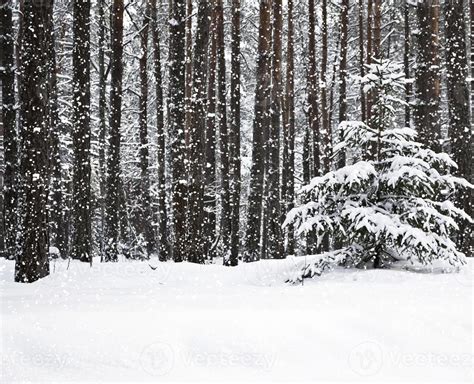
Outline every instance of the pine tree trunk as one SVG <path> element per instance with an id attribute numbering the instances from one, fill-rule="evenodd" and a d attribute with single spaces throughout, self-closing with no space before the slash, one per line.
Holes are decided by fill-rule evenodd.
<path id="1" fill-rule="evenodd" d="M 172 4 L 169 27 L 170 29 L 170 64 L 169 75 L 170 79 L 169 112 L 169 128 L 171 140 L 172 182 L 172 206 L 174 235 L 173 256 L 174 262 L 180 262 L 184 259 L 186 248 L 186 194 L 187 186 L 185 161 L 186 155 L 185 133 L 183 128 L 185 124 L 185 21 L 186 14 L 185 0 L 174 0 Z"/>
<path id="2" fill-rule="evenodd" d="M 105 32 L 106 28 L 105 7 L 106 7 L 105 0 L 99 0 L 98 4 L 99 24 L 98 48 L 99 92 L 99 106 L 98 110 L 99 118 L 99 166 L 100 188 L 100 229 L 99 233 L 100 245 L 100 251 L 101 261 L 103 261 L 105 247 L 104 243 L 105 237 L 105 229 L 106 175 L 105 149 L 106 147 L 106 84 L 105 61 L 105 46 L 106 38 Z"/>
<path id="3" fill-rule="evenodd" d="M 313 158 L 313 172 L 310 174 L 310 167 L 304 171 L 308 180 L 312 177 L 320 176 L 321 166 L 320 160 L 321 156 L 321 144 L 319 116 L 318 93 L 319 93 L 317 69 L 316 62 L 316 43 L 315 38 L 316 34 L 315 27 L 315 0 L 309 0 L 309 26 L 308 35 L 309 39 L 308 44 L 308 54 L 309 58 L 308 65 L 308 111 L 310 132 L 307 132 L 308 143 L 310 141 L 309 137 L 312 132 L 313 138 L 313 146 L 312 150 Z M 308 148 L 308 156 L 310 152 Z"/>
<path id="4" fill-rule="evenodd" d="M 186 18 L 185 25 L 186 33 L 185 31 L 186 45 L 186 62 L 185 69 L 186 73 L 185 92 L 186 114 L 185 118 L 186 126 L 185 138 L 186 144 L 186 148 L 189 148 L 190 140 L 190 133 L 192 121 L 192 99 L 191 101 L 192 95 L 193 67 L 193 38 L 192 34 L 193 6 L 193 0 L 186 0 Z"/>
<path id="5" fill-rule="evenodd" d="M 52 30 L 52 0 L 40 2 L 25 2 L 23 15 L 24 29 L 22 37 L 20 66 L 22 78 L 20 92 L 20 100 L 21 104 L 20 117 L 21 156 L 20 161 L 19 180 L 20 192 L 19 196 L 20 220 L 19 251 L 17 255 L 15 269 L 15 282 L 33 282 L 48 275 L 49 271 L 48 248 L 49 244 L 48 227 L 48 211 L 47 207 L 49 172 L 49 156 L 48 145 L 49 131 L 56 127 L 50 127 L 49 104 L 49 77 L 50 59 L 48 53 L 50 49 L 50 41 Z"/>
<path id="6" fill-rule="evenodd" d="M 121 135 L 120 131 L 121 121 L 122 88 L 123 66 L 122 60 L 123 48 L 123 19 L 124 7 L 123 0 L 114 0 L 112 5 L 111 26 L 111 82 L 110 105 L 110 130 L 109 143 L 107 188 L 106 223 L 106 246 L 105 261 L 118 261 L 118 244 L 120 237 L 120 220 L 119 213 L 121 209 L 122 184 L 120 178 L 120 147 Z"/>
<path id="7" fill-rule="evenodd" d="M 406 79 L 410 79 L 410 51 L 411 47 L 410 14 L 408 0 L 404 0 L 403 8 L 404 18 L 404 74 Z M 405 100 L 407 104 L 405 107 L 405 126 L 410 128 L 411 116 L 411 108 L 409 104 L 412 90 L 411 82 L 407 82 L 405 86 Z"/>
<path id="8" fill-rule="evenodd" d="M 295 142 L 295 109 L 294 90 L 295 86 L 294 77 L 294 28 L 293 11 L 294 9 L 293 0 L 288 0 L 288 18 L 287 41 L 286 89 L 285 91 L 286 95 L 284 99 L 285 103 L 284 124 L 284 143 L 283 156 L 282 179 L 282 199 L 284 206 L 283 218 L 294 206 L 295 192 L 294 188 L 295 160 L 294 156 Z M 293 255 L 295 252 L 295 247 L 294 226 L 290 224 L 287 228 L 287 243 L 286 254 Z"/>
<path id="9" fill-rule="evenodd" d="M 364 42 L 365 44 L 364 37 L 364 0 L 359 0 L 358 9 L 358 21 L 359 37 L 359 58 L 360 76 L 363 77 L 365 76 L 365 69 Z M 365 122 L 367 121 L 366 108 L 366 96 L 363 90 L 363 85 L 360 88 L 361 112 L 361 120 Z"/>
<path id="10" fill-rule="evenodd" d="M 347 71 L 347 53 L 348 31 L 348 20 L 349 0 L 343 0 L 341 4 L 341 40 L 340 55 L 339 78 L 339 123 L 347 120 L 347 85 L 346 81 Z M 338 162 L 338 167 L 341 168 L 345 166 L 346 160 L 345 152 L 341 150 L 341 156 Z M 344 138 L 340 137 L 341 142 Z"/>
<path id="11" fill-rule="evenodd" d="M 210 8 L 208 0 L 200 0 L 198 6 L 198 16 L 195 46 L 193 58 L 193 87 L 191 108 L 190 153 L 190 170 L 188 215 L 189 241 L 187 256 L 188 262 L 199 263 L 204 263 L 205 240 L 204 225 L 204 201 L 205 179 L 205 140 L 206 118 L 206 100 L 207 60 L 209 29 L 208 21 L 210 13 Z"/>
<path id="12" fill-rule="evenodd" d="M 441 129 L 439 109 L 440 96 L 439 57 L 439 45 L 438 41 L 439 25 L 439 0 L 435 0 L 428 2 L 419 2 L 417 6 L 418 32 L 417 36 L 418 40 L 417 48 L 418 52 L 417 59 L 417 66 L 415 72 L 416 94 L 417 104 L 415 110 L 415 124 L 418 131 L 420 141 L 427 146 L 437 151 L 441 149 L 440 143 L 441 135 Z"/>
<path id="13" fill-rule="evenodd" d="M 73 31 L 74 35 L 73 50 L 73 139 L 74 157 L 73 180 L 73 236 L 71 256 L 84 262 L 92 262 L 91 196 L 90 138 L 91 134 L 90 123 L 90 4 L 90 0 L 75 0 L 73 5 L 74 11 Z"/>
<path id="14" fill-rule="evenodd" d="M 60 133 L 63 128 L 60 120 L 59 113 L 57 78 L 57 74 L 58 70 L 56 62 L 55 36 L 54 31 L 51 35 L 49 51 L 50 69 L 49 67 L 50 79 L 49 83 L 50 89 L 50 114 L 51 126 L 56 128 L 50 131 L 50 146 L 51 150 L 50 157 L 50 176 L 49 213 L 49 223 L 50 245 L 58 248 L 61 255 L 66 256 L 66 246 L 64 236 L 64 227 L 63 186 L 61 152 L 61 142 Z"/>
<path id="15" fill-rule="evenodd" d="M 322 41 L 321 64 L 321 96 L 322 129 L 321 133 L 322 147 L 321 155 L 323 174 L 329 172 L 331 151 L 331 129 L 329 119 L 329 111 L 327 101 L 327 84 L 328 86 L 327 75 L 328 49 L 328 37 L 327 14 L 327 0 L 322 0 Z"/>
<path id="16" fill-rule="evenodd" d="M 149 166 L 148 117 L 148 70 L 147 66 L 148 56 L 148 46 L 149 28 L 151 12 L 151 2 L 148 0 L 146 6 L 143 23 L 140 32 L 141 54 L 139 61 L 140 83 L 139 110 L 139 125 L 140 147 L 140 162 L 141 178 L 140 189 L 141 193 L 140 202 L 139 232 L 144 238 L 146 245 L 146 252 L 148 256 L 154 251 L 155 247 L 154 231 L 152 224 L 153 218 L 151 206 Z"/>
<path id="17" fill-rule="evenodd" d="M 464 0 L 444 4 L 446 45 L 446 60 L 449 119 L 449 132 L 452 156 L 458 167 L 455 174 L 466 179 L 472 183 L 471 167 L 472 159 L 472 127 L 470 123 L 470 109 L 469 86 L 466 80 L 468 73 L 468 63 L 466 45 L 466 20 L 464 16 Z M 458 242 L 461 250 L 467 255 L 473 255 L 472 225 L 467 222 L 463 222 L 459 231 Z M 468 215 L 472 216 L 472 190 L 462 190 L 457 197 L 458 203 Z"/>
<path id="18" fill-rule="evenodd" d="M 216 9 L 215 2 L 212 2 L 211 20 L 210 37 L 211 41 L 209 51 L 208 75 L 207 106 L 207 118 L 205 143 L 206 161 L 205 171 L 206 175 L 206 192 L 205 197 L 206 213 L 206 253 L 211 260 L 215 256 L 215 252 L 212 248 L 216 238 L 216 221 L 217 199 L 216 166 L 216 79 L 217 57 Z"/>
<path id="19" fill-rule="evenodd" d="M 368 65 L 372 64 L 373 54 L 373 47 L 372 43 L 373 41 L 372 37 L 373 21 L 373 0 L 367 0 L 367 41 L 366 64 Z M 373 99 L 373 94 L 369 91 L 366 95 L 366 122 L 369 123 L 371 119 Z"/>
<path id="20" fill-rule="evenodd" d="M 260 251 L 259 247 L 261 236 L 262 212 L 265 162 L 264 129 L 269 126 L 270 118 L 271 52 L 271 8 L 272 2 L 269 0 L 260 0 L 260 6 L 259 17 L 260 21 L 258 41 L 258 53 L 256 78 L 257 82 L 255 100 L 255 111 L 253 127 L 252 156 L 252 160 L 250 188 L 247 217 L 247 225 L 245 239 L 245 253 L 243 258 L 246 263 L 260 259 Z"/>
<path id="21" fill-rule="evenodd" d="M 228 262 L 229 267 L 238 265 L 239 247 L 240 202 L 241 178 L 240 136 L 240 126 L 241 122 L 240 113 L 240 93 L 241 79 L 240 56 L 240 43 L 241 39 L 240 28 L 241 13 L 240 8 L 241 4 L 241 0 L 232 0 L 232 7 L 231 58 L 231 99 L 230 101 L 231 113 L 230 151 L 231 155 L 231 173 L 232 177 L 231 182 L 231 189 L 232 193 L 231 204 L 232 209 L 231 228 L 231 253 Z"/>
<path id="22" fill-rule="evenodd" d="M 18 168 L 18 150 L 16 128 L 16 115 L 14 107 L 15 103 L 15 84 L 14 39 L 12 3 L 6 0 L 2 0 L 0 4 L 0 35 L 3 37 L 0 41 L 0 65 L 5 67 L 1 77 L 2 91 L 2 118 L 4 159 L 3 190 L 3 222 L 1 223 L 4 237 L 4 246 L 1 250 L 5 252 L 5 257 L 11 259 L 15 258 L 15 250 L 17 227 L 17 190 L 16 183 Z"/>
<path id="23" fill-rule="evenodd" d="M 162 82 L 161 56 L 160 47 L 160 39 L 158 25 L 156 0 L 151 0 L 152 26 L 152 37 L 154 53 L 154 70 L 155 84 L 156 106 L 157 151 L 158 165 L 158 215 L 159 261 L 166 261 L 170 253 L 168 238 L 166 196 L 166 149 L 164 125 L 163 87 Z"/>
<path id="24" fill-rule="evenodd" d="M 267 258 L 279 259 L 284 257 L 283 246 L 283 239 L 281 225 L 280 175 L 280 141 L 281 119 L 281 103 L 283 95 L 282 84 L 282 30 L 283 26 L 282 7 L 282 0 L 274 0 L 273 5 L 273 52 L 272 83 L 271 106 L 271 121 L 269 137 L 269 160 L 267 176 L 268 187 L 267 200 L 265 205 L 268 227 L 263 229 L 268 233 Z"/>
<path id="25" fill-rule="evenodd" d="M 229 136 L 227 123 L 226 102 L 226 73 L 225 52 L 224 29 L 224 9 L 222 0 L 217 0 L 216 5 L 217 58 L 218 65 L 217 68 L 217 105 L 220 145 L 221 184 L 221 218 L 220 223 L 221 231 L 222 248 L 224 259 L 225 264 L 229 258 L 230 250 L 231 222 L 230 189 L 230 163 L 229 142 Z"/>

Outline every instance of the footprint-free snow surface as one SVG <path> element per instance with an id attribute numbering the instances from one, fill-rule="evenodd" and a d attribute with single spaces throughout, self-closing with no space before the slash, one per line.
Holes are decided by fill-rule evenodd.
<path id="1" fill-rule="evenodd" d="M 293 270 L 296 260 L 265 261 L 228 268 L 218 265 L 200 265 L 151 262 L 154 270 L 145 262 L 95 263 L 92 267 L 76 262 L 58 261 L 51 263 L 51 276 L 32 284 L 13 284 L 14 262 L 0 259 L 1 335 L 1 382 L 20 381 L 123 381 L 268 381 L 425 381 L 472 381 L 472 260 L 458 273 L 416 273 L 399 270 L 335 270 L 297 286 L 285 284 L 285 279 Z"/>

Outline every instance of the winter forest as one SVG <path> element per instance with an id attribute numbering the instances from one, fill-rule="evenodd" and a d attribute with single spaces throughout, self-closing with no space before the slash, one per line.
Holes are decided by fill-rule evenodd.
<path id="1" fill-rule="evenodd" d="M 474 91 L 474 0 L 0 0 L 0 216 L 0 269 L 2 382 L 23 380 L 64 381 L 209 380 L 215 373 L 220 380 L 291 379 L 350 381 L 370 377 L 400 381 L 408 379 L 469 381 L 472 376 L 472 277 L 474 248 L 472 226 Z M 360 327 L 352 333 L 340 331 L 349 321 Z M 386 329 L 387 318 L 406 324 Z M 326 366 L 312 373 L 314 359 Z M 71 333 L 74 322 L 84 324 Z M 327 341 L 326 331 L 338 337 Z M 418 364 L 406 363 L 409 354 Z M 438 327 L 452 331 L 440 335 Z"/>

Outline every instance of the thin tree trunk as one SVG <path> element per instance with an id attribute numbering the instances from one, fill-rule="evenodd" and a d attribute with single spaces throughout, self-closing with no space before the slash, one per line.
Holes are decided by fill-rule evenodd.
<path id="1" fill-rule="evenodd" d="M 231 167 L 231 173 L 232 177 L 231 184 L 232 197 L 231 242 L 231 254 L 227 264 L 234 267 L 238 264 L 239 246 L 240 201 L 241 177 L 240 138 L 240 91 L 241 79 L 240 56 L 240 44 L 241 36 L 240 31 L 241 9 L 241 0 L 232 0 L 232 7 L 231 58 L 231 98 L 230 102 L 231 112 L 230 151 L 232 160 Z"/>
<path id="2" fill-rule="evenodd" d="M 343 0 L 341 4 L 341 37 L 340 56 L 339 79 L 339 124 L 347 120 L 347 84 L 346 80 L 347 72 L 347 54 L 348 32 L 348 22 L 349 0 Z M 338 167 L 340 168 L 344 167 L 346 163 L 345 151 L 341 150 L 341 157 L 339 158 Z M 341 132 L 340 142 L 344 139 Z"/>
<path id="3" fill-rule="evenodd" d="M 73 55 L 73 135 L 74 160 L 73 181 L 73 231 L 72 252 L 71 256 L 84 262 L 92 262 L 92 226 L 91 203 L 91 176 L 90 153 L 90 138 L 91 134 L 90 123 L 90 4 L 90 0 L 74 0 L 74 15 L 73 30 L 74 34 Z"/>
<path id="4" fill-rule="evenodd" d="M 193 4 L 193 0 L 186 0 L 186 17 L 185 26 L 186 30 L 185 34 L 186 38 L 186 63 L 185 68 L 186 72 L 185 95 L 186 111 L 186 115 L 185 119 L 186 123 L 186 131 L 185 133 L 186 147 L 189 148 L 190 140 L 190 132 L 192 121 L 192 112 L 191 107 L 193 72 L 193 48 L 192 25 Z"/>
<path id="5" fill-rule="evenodd" d="M 106 163 L 105 159 L 106 137 L 106 84 L 105 61 L 105 48 L 106 37 L 105 30 L 106 26 L 105 9 L 106 5 L 104 0 L 99 0 L 98 4 L 99 22 L 98 55 L 99 77 L 99 106 L 98 110 L 99 118 L 99 166 L 100 188 L 100 229 L 99 233 L 100 245 L 100 251 L 101 261 L 103 261 L 105 246 L 104 242 L 105 236 L 105 223 L 106 181 Z"/>
<path id="6" fill-rule="evenodd" d="M 179 262 L 183 261 L 186 250 L 186 196 L 187 192 L 186 168 L 185 164 L 186 154 L 185 133 L 183 128 L 185 124 L 185 21 L 186 14 L 185 0 L 173 0 L 170 16 L 170 42 L 169 46 L 170 52 L 170 66 L 169 73 L 170 81 L 169 85 L 170 91 L 168 109 L 169 107 L 169 127 L 171 140 L 172 176 L 172 212 L 174 233 L 173 258 L 175 262 Z"/>
<path id="7" fill-rule="evenodd" d="M 230 167 L 229 136 L 227 123 L 226 102 L 226 71 L 225 52 L 224 29 L 224 9 L 222 0 L 216 0 L 216 18 L 217 50 L 217 106 L 219 130 L 220 144 L 221 185 L 221 218 L 220 223 L 222 243 L 222 249 L 224 260 L 226 264 L 230 254 L 231 221 L 230 190 Z"/>
<path id="8" fill-rule="evenodd" d="M 151 4 L 152 22 L 152 37 L 154 53 L 154 70 L 155 84 L 156 106 L 157 151 L 158 165 L 158 218 L 159 257 L 159 261 L 167 261 L 170 252 L 169 249 L 167 224 L 166 189 L 166 156 L 164 122 L 163 89 L 162 80 L 161 55 L 160 48 L 160 39 L 158 27 L 156 0 L 152 0 Z"/>
<path id="9" fill-rule="evenodd" d="M 206 193 L 205 197 L 206 211 L 206 252 L 211 260 L 215 254 L 213 244 L 216 237 L 216 220 L 217 200 L 216 165 L 216 79 L 217 57 L 216 11 L 215 0 L 212 3 L 211 21 L 210 36 L 209 69 L 207 99 L 208 103 L 207 108 L 207 117 L 205 145 L 206 149 L 206 165 L 205 169 L 206 177 Z"/>
<path id="10" fill-rule="evenodd" d="M 404 14 L 404 74 L 406 79 L 410 79 L 410 52 L 411 46 L 410 23 L 410 14 L 408 0 L 404 0 L 403 10 Z M 405 89 L 405 100 L 407 104 L 405 107 L 405 126 L 410 127 L 411 118 L 410 101 L 412 87 L 410 82 L 406 82 Z"/>
<path id="11" fill-rule="evenodd" d="M 121 205 L 122 185 L 120 178 L 120 147 L 121 135 L 120 131 L 121 121 L 122 89 L 123 65 L 122 61 L 123 47 L 123 19 L 124 7 L 123 0 L 114 0 L 112 6 L 111 24 L 112 29 L 111 56 L 111 82 L 110 105 L 110 120 L 109 124 L 110 128 L 109 145 L 107 190 L 106 223 L 106 246 L 105 261 L 118 261 L 118 244 L 120 237 L 120 225 L 119 214 Z"/>
<path id="12" fill-rule="evenodd" d="M 284 142 L 283 157 L 282 180 L 282 200 L 284 203 L 284 211 L 282 217 L 294 207 L 295 192 L 294 187 L 295 160 L 294 156 L 295 142 L 295 104 L 294 95 L 295 91 L 294 72 L 294 39 L 293 0 L 288 0 L 288 19 L 287 42 L 286 90 L 284 121 Z M 295 253 L 295 247 L 294 226 L 290 224 L 287 228 L 287 241 L 286 254 L 291 255 Z"/>
<path id="13" fill-rule="evenodd" d="M 140 33 L 141 52 L 141 56 L 139 60 L 140 84 L 139 109 L 139 125 L 140 147 L 140 159 L 141 181 L 140 189 L 141 193 L 140 203 L 141 207 L 140 212 L 140 219 L 139 233 L 142 234 L 146 244 L 146 252 L 148 256 L 154 251 L 155 247 L 154 231 L 152 224 L 153 217 L 151 207 L 149 167 L 148 114 L 148 70 L 147 66 L 148 56 L 148 45 L 149 29 L 151 13 L 151 2 L 147 1 L 144 18 Z"/>
<path id="14" fill-rule="evenodd" d="M 359 0 L 358 7 L 358 18 L 359 40 L 359 58 L 360 76 L 363 77 L 365 76 L 365 68 L 364 43 L 365 45 L 364 36 L 364 0 Z M 365 122 L 367 121 L 366 110 L 366 96 L 363 90 L 363 85 L 360 88 L 361 112 L 361 120 Z"/>

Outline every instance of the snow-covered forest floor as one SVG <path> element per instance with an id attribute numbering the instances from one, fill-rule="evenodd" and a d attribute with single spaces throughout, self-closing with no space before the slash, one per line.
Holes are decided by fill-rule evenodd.
<path id="1" fill-rule="evenodd" d="M 13 284 L 14 262 L 0 259 L 1 301 L 1 382 L 22 380 L 35 381 L 158 381 L 195 380 L 199 381 L 252 380 L 404 381 L 470 381 L 472 372 L 472 301 L 473 259 L 459 274 L 413 273 L 400 270 L 336 270 L 297 286 L 283 283 L 294 267 L 295 262 L 292 258 L 282 261 L 272 260 L 226 268 L 222 266 L 149 262 L 157 269 L 153 271 L 146 262 L 95 263 L 93 267 L 77 262 L 57 261 L 51 264 L 51 275 L 33 284 Z"/>

